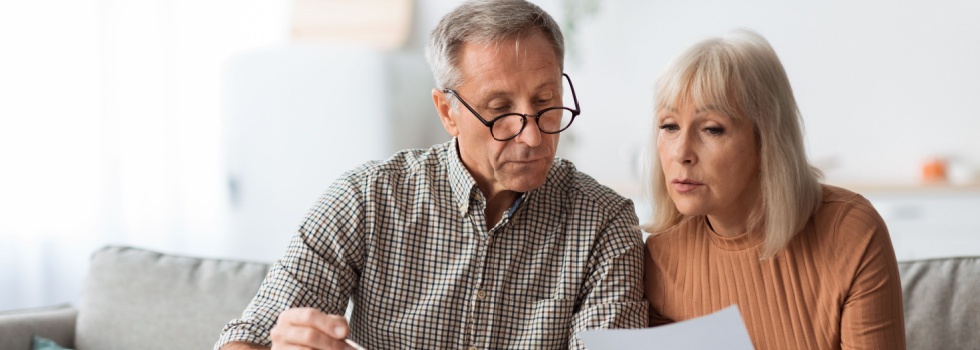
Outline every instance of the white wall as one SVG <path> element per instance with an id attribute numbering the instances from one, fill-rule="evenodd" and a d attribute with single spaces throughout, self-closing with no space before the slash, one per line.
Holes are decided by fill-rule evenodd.
<path id="1" fill-rule="evenodd" d="M 420 147 L 448 139 L 444 132 L 440 137 L 428 137 L 442 129 L 435 118 L 425 112 L 430 104 L 431 74 L 410 74 L 428 70 L 424 59 L 413 59 L 402 54 L 361 47 L 322 45 L 286 45 L 239 53 L 225 62 L 222 99 L 227 169 L 223 172 L 228 181 L 229 237 L 230 255 L 244 259 L 271 261 L 280 257 L 306 214 L 315 202 L 342 173 L 369 161 L 386 159 L 395 151 L 408 147 Z"/>
<path id="2" fill-rule="evenodd" d="M 601 1 L 599 14 L 581 25 L 579 58 L 569 70 L 575 81 L 585 113 L 575 126 L 574 160 L 583 169 L 610 184 L 626 188 L 635 181 L 629 160 L 649 137 L 652 126 L 652 98 L 654 81 L 670 59 L 700 39 L 723 34 L 733 28 L 752 28 L 768 38 L 786 67 L 805 121 L 811 159 L 825 170 L 829 181 L 841 183 L 916 183 L 922 159 L 934 155 L 950 157 L 956 167 L 967 167 L 975 173 L 980 163 L 980 91 L 980 2 L 971 1 L 847 1 L 791 2 L 771 0 L 731 1 Z"/>

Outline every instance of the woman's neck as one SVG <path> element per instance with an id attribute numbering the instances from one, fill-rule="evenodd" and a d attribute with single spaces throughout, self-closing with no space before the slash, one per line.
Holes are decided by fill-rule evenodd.
<path id="1" fill-rule="evenodd" d="M 724 237 L 734 237 L 744 233 L 747 231 L 747 220 L 744 219 L 740 220 L 729 220 L 727 221 L 717 216 L 707 215 L 707 222 L 710 229 L 717 234 Z"/>

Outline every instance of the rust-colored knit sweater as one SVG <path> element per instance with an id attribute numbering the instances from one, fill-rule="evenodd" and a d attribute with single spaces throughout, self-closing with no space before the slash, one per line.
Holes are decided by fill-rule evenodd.
<path id="1" fill-rule="evenodd" d="M 901 287 L 895 255 L 884 222 L 866 199 L 850 191 L 830 186 L 823 186 L 823 203 L 805 228 L 773 259 L 760 261 L 761 233 L 751 232 L 734 237 L 719 236 L 710 229 L 703 217 L 690 217 L 668 230 L 647 239 L 646 293 L 650 304 L 651 326 L 705 315 L 737 303 L 754 346 L 758 349 L 905 349 L 905 341 Z"/>

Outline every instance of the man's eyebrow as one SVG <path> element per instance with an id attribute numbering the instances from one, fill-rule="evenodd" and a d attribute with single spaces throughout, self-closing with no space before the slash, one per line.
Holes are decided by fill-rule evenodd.
<path id="1" fill-rule="evenodd" d="M 482 102 L 476 102 L 479 103 L 488 102 L 496 98 L 510 98 L 510 90 L 500 89 L 493 89 L 482 95 L 478 100 L 482 100 Z M 559 86 L 554 82 L 545 82 L 535 87 L 532 91 L 539 91 L 545 88 Z"/>
<path id="2" fill-rule="evenodd" d="M 487 94 L 485 94 L 479 97 L 477 103 L 480 104 L 484 104 L 488 103 L 493 100 L 499 98 L 509 98 L 507 90 L 492 90 Z"/>

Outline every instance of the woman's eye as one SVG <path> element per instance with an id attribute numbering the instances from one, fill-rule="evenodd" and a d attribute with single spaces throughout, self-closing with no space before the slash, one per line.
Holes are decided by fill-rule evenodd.
<path id="1" fill-rule="evenodd" d="M 724 128 L 722 127 L 708 127 L 704 129 L 704 131 L 711 135 L 720 135 L 724 133 Z"/>
<path id="2" fill-rule="evenodd" d="M 662 130 L 664 130 L 670 132 L 678 130 L 680 128 L 675 124 L 662 124 L 658 127 Z"/>
<path id="3" fill-rule="evenodd" d="M 495 113 L 505 113 L 509 111 L 510 107 L 508 106 L 498 106 L 494 107 L 490 107 L 489 110 Z"/>

